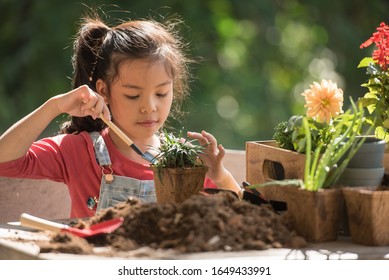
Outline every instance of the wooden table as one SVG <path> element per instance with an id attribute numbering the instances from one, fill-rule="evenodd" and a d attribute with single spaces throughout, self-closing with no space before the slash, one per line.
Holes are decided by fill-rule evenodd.
<path id="1" fill-rule="evenodd" d="M 177 254 L 171 251 L 157 251 L 146 248 L 142 248 L 135 251 L 124 252 L 114 257 L 109 257 L 94 255 L 81 255 L 58 253 L 40 253 L 40 247 L 36 244 L 37 240 L 49 240 L 49 233 L 16 229 L 14 227 L 6 225 L 0 225 L 0 259 L 7 260 L 38 259 L 55 260 L 78 259 L 149 259 L 176 259 L 191 260 L 214 259 L 233 259 L 286 260 L 354 260 L 358 259 L 369 260 L 376 260 L 389 259 L 389 246 L 382 246 L 376 247 L 359 245 L 351 242 L 350 238 L 342 237 L 338 240 L 333 242 L 311 243 L 308 247 L 301 249 L 290 249 L 286 248 L 255 251 L 225 252 L 211 252 L 184 254 Z M 96 248 L 96 253 L 107 251 L 110 249 L 102 247 L 103 248 Z"/>

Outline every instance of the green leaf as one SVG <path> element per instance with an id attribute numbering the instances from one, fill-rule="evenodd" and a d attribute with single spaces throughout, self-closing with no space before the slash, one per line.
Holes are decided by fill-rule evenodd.
<path id="1" fill-rule="evenodd" d="M 361 68 L 369 66 L 370 63 L 374 63 L 373 58 L 371 57 L 366 57 L 362 59 L 358 65 L 357 68 Z"/>
<path id="2" fill-rule="evenodd" d="M 383 123 L 383 127 L 387 129 L 389 129 L 389 119 L 386 119 Z"/>
<path id="3" fill-rule="evenodd" d="M 370 102 L 377 102 L 378 99 L 379 101 L 379 97 L 377 95 L 377 91 L 373 90 L 369 91 L 371 92 L 367 92 L 364 96 L 364 99 L 367 99 L 369 103 Z"/>
<path id="4" fill-rule="evenodd" d="M 182 130 L 177 138 L 173 133 L 167 133 L 165 130 L 164 132 L 165 139 L 161 141 L 160 147 L 153 148 L 159 153 L 156 157 L 157 161 L 154 165 L 160 168 L 164 167 L 169 168 L 179 168 L 199 166 L 203 165 L 202 161 L 200 160 L 199 155 L 204 154 L 204 150 L 205 146 L 202 146 L 194 143 L 195 140 L 187 140 L 182 137 Z"/>
<path id="5" fill-rule="evenodd" d="M 386 134 L 385 128 L 381 126 L 377 126 L 375 130 L 375 134 L 376 138 L 381 139 L 385 139 L 387 132 Z"/>

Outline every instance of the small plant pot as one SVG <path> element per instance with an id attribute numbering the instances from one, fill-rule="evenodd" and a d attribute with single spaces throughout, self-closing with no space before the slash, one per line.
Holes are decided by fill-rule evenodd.
<path id="1" fill-rule="evenodd" d="M 307 241 L 314 242 L 318 242 L 333 241 L 337 239 L 343 216 L 344 202 L 342 192 L 340 188 L 328 189 L 323 189 L 315 192 L 304 190 L 300 188 L 292 186 L 267 186 L 257 189 L 263 193 L 268 200 L 281 201 L 286 202 L 286 211 L 282 213 L 288 223 L 299 235 L 304 237 Z"/>
<path id="2" fill-rule="evenodd" d="M 180 203 L 184 201 L 193 195 L 198 195 L 202 189 L 203 191 L 206 172 L 208 171 L 208 167 L 204 166 L 200 166 L 189 168 L 159 168 L 151 166 L 154 174 L 154 180 L 156 193 L 157 203 L 168 203 L 166 202 Z"/>
<path id="3" fill-rule="evenodd" d="M 309 191 L 294 187 L 286 187 L 287 214 L 292 226 L 298 234 L 304 237 L 307 241 L 316 242 L 332 241 L 337 239 L 341 220 L 341 212 L 344 203 L 342 193 L 340 189 L 325 189 L 315 192 Z"/>
<path id="4" fill-rule="evenodd" d="M 386 145 L 386 141 L 378 139 L 373 136 L 358 136 L 360 137 L 364 137 L 365 141 L 358 151 L 348 163 L 347 168 L 378 168 L 383 167 L 384 154 Z"/>
<path id="5" fill-rule="evenodd" d="M 342 189 L 347 209 L 348 220 L 352 241 L 358 244 L 372 246 L 385 246 L 389 245 L 389 221 L 388 217 L 389 213 L 389 190 L 381 190 L 377 188 L 357 187 L 346 187 Z"/>
<path id="6" fill-rule="evenodd" d="M 371 135 L 366 135 L 364 136 L 357 136 L 365 138 L 365 140 L 361 147 L 349 161 L 347 167 L 342 173 L 337 184 L 345 186 L 368 186 L 375 187 L 381 185 L 384 175 L 385 170 L 384 165 L 384 157 L 386 145 L 386 141 L 378 139 Z"/>

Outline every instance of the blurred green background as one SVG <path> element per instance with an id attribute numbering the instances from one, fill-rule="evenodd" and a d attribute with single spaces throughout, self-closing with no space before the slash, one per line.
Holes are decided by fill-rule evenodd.
<path id="1" fill-rule="evenodd" d="M 175 15 L 181 16 L 186 26 L 181 33 L 190 45 L 189 53 L 200 61 L 192 69 L 194 79 L 191 83 L 191 96 L 184 108 L 190 113 L 177 125 L 191 131 L 207 130 L 215 135 L 219 142 L 229 149 L 245 149 L 245 142 L 271 139 L 276 125 L 294 114 L 305 114 L 301 93 L 313 82 L 323 78 L 335 80 L 345 93 L 345 108 L 351 95 L 355 100 L 365 92 L 361 85 L 367 77 L 363 69 L 356 68 L 362 58 L 371 54 L 372 48 L 360 50 L 359 45 L 370 37 L 380 22 L 388 20 L 389 1 L 383 0 L 324 1 L 320 0 L 180 0 L 158 1 L 153 0 L 131 1 L 108 1 L 38 0 L 0 0 L 0 133 L 54 95 L 68 91 L 71 85 L 72 70 L 70 60 L 72 53 L 72 42 L 81 14 L 87 10 L 83 4 L 90 6 L 106 5 L 104 9 L 111 18 L 147 18 L 151 16 L 158 20 Z M 42 136 L 54 134 L 58 129 L 59 119 L 54 121 Z"/>

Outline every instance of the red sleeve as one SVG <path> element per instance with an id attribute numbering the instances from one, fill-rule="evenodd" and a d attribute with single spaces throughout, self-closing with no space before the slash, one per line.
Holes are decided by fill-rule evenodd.
<path id="1" fill-rule="evenodd" d="M 26 154 L 26 155 L 18 159 L 8 162 L 0 163 L 0 176 L 11 177 L 37 179 L 48 178 L 59 181 L 60 165 L 61 167 L 60 153 L 53 141 L 48 139 L 47 139 L 34 142 Z"/>
<path id="2" fill-rule="evenodd" d="M 205 178 L 204 187 L 207 188 L 217 188 L 217 186 L 212 180 L 207 177 Z"/>
<path id="3" fill-rule="evenodd" d="M 0 163 L 0 176 L 16 178 L 45 179 L 61 182 L 66 182 L 69 176 L 69 165 L 71 168 L 78 164 L 73 160 L 77 157 L 80 161 L 85 160 L 84 155 L 88 153 L 84 150 L 87 150 L 85 138 L 80 135 L 68 135 L 60 135 L 39 140 L 33 143 L 26 155 L 18 159 L 8 162 Z M 71 158 L 73 162 L 69 162 Z"/>

